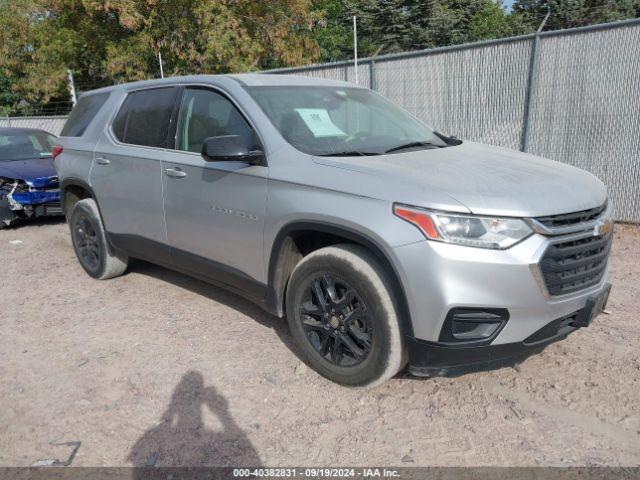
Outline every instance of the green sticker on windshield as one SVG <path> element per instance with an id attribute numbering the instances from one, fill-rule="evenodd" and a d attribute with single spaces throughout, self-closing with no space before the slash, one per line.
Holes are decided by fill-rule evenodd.
<path id="1" fill-rule="evenodd" d="M 346 134 L 337 126 L 332 121 L 327 110 L 320 108 L 297 108 L 295 109 L 316 138 L 335 136 L 345 136 Z"/>

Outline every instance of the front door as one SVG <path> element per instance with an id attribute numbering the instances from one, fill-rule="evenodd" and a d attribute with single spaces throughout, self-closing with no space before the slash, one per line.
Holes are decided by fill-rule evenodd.
<path id="1" fill-rule="evenodd" d="M 257 136 L 237 108 L 223 93 L 213 89 L 186 87 L 183 92 L 176 126 L 175 147 L 170 160 L 162 161 L 166 226 L 174 260 L 179 267 L 236 288 L 255 296 L 262 296 L 265 279 L 263 260 L 263 234 L 268 167 L 239 162 L 207 162 L 200 154 L 204 140 L 209 137 L 225 135 L 243 135 L 257 141 Z"/>

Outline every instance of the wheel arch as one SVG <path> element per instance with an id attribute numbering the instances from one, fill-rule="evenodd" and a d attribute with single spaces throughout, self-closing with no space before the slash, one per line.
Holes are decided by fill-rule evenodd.
<path id="1" fill-rule="evenodd" d="M 70 210 L 77 201 L 87 198 L 92 198 L 95 202 L 101 219 L 104 218 L 102 214 L 100 205 L 93 189 L 86 181 L 73 177 L 67 177 L 60 184 L 61 203 L 64 215 L 69 219 Z M 115 246 L 103 220 L 106 238 L 110 248 L 114 251 L 124 254 L 128 253 Z"/>
<path id="2" fill-rule="evenodd" d="M 276 236 L 271 249 L 268 266 L 268 294 L 267 303 L 271 312 L 280 317 L 284 316 L 285 296 L 289 278 L 294 267 L 305 255 L 323 247 L 340 243 L 349 243 L 362 246 L 374 255 L 384 269 L 388 276 L 396 298 L 401 331 L 403 335 L 413 335 L 413 331 L 407 298 L 398 273 L 391 259 L 379 242 L 367 235 L 347 227 L 330 222 L 312 221 L 294 221 L 283 226 Z M 307 240 L 311 240 L 311 244 L 306 244 Z"/>
<path id="3" fill-rule="evenodd" d="M 61 204 L 63 212 L 66 215 L 77 201 L 87 198 L 91 198 L 96 199 L 93 190 L 85 181 L 74 178 L 66 178 L 61 182 L 60 186 Z"/>

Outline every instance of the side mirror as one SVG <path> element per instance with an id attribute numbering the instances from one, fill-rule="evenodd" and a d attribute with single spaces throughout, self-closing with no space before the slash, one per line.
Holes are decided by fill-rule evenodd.
<path id="1" fill-rule="evenodd" d="M 463 142 L 454 135 L 448 136 L 437 131 L 434 131 L 435 135 L 439 137 L 442 140 L 448 145 L 456 146 L 461 144 Z"/>
<path id="2" fill-rule="evenodd" d="M 255 149 L 254 143 L 248 141 L 245 137 L 238 135 L 226 135 L 222 136 L 210 137 L 204 140 L 202 148 L 202 155 L 205 160 L 210 162 L 221 161 L 239 161 L 253 164 L 260 163 L 264 157 L 264 151 Z"/>

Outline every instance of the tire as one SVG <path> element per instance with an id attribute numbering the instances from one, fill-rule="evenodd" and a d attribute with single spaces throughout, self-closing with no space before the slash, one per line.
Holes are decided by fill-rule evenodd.
<path id="1" fill-rule="evenodd" d="M 69 224 L 74 250 L 79 261 L 84 270 L 93 278 L 103 280 L 112 278 L 122 275 L 126 270 L 128 263 L 128 257 L 113 252 L 109 246 L 96 202 L 91 198 L 78 201 L 73 207 L 69 220 Z"/>
<path id="2" fill-rule="evenodd" d="M 342 385 L 356 387 L 371 387 L 381 384 L 395 375 L 406 364 L 395 299 L 385 272 L 373 255 L 359 245 L 341 244 L 320 249 L 303 258 L 295 267 L 289 280 L 286 295 L 286 312 L 291 333 L 311 366 L 324 377 Z"/>
<path id="3" fill-rule="evenodd" d="M 0 230 L 9 227 L 15 219 L 15 215 L 10 208 L 8 200 L 5 196 L 0 196 Z"/>

